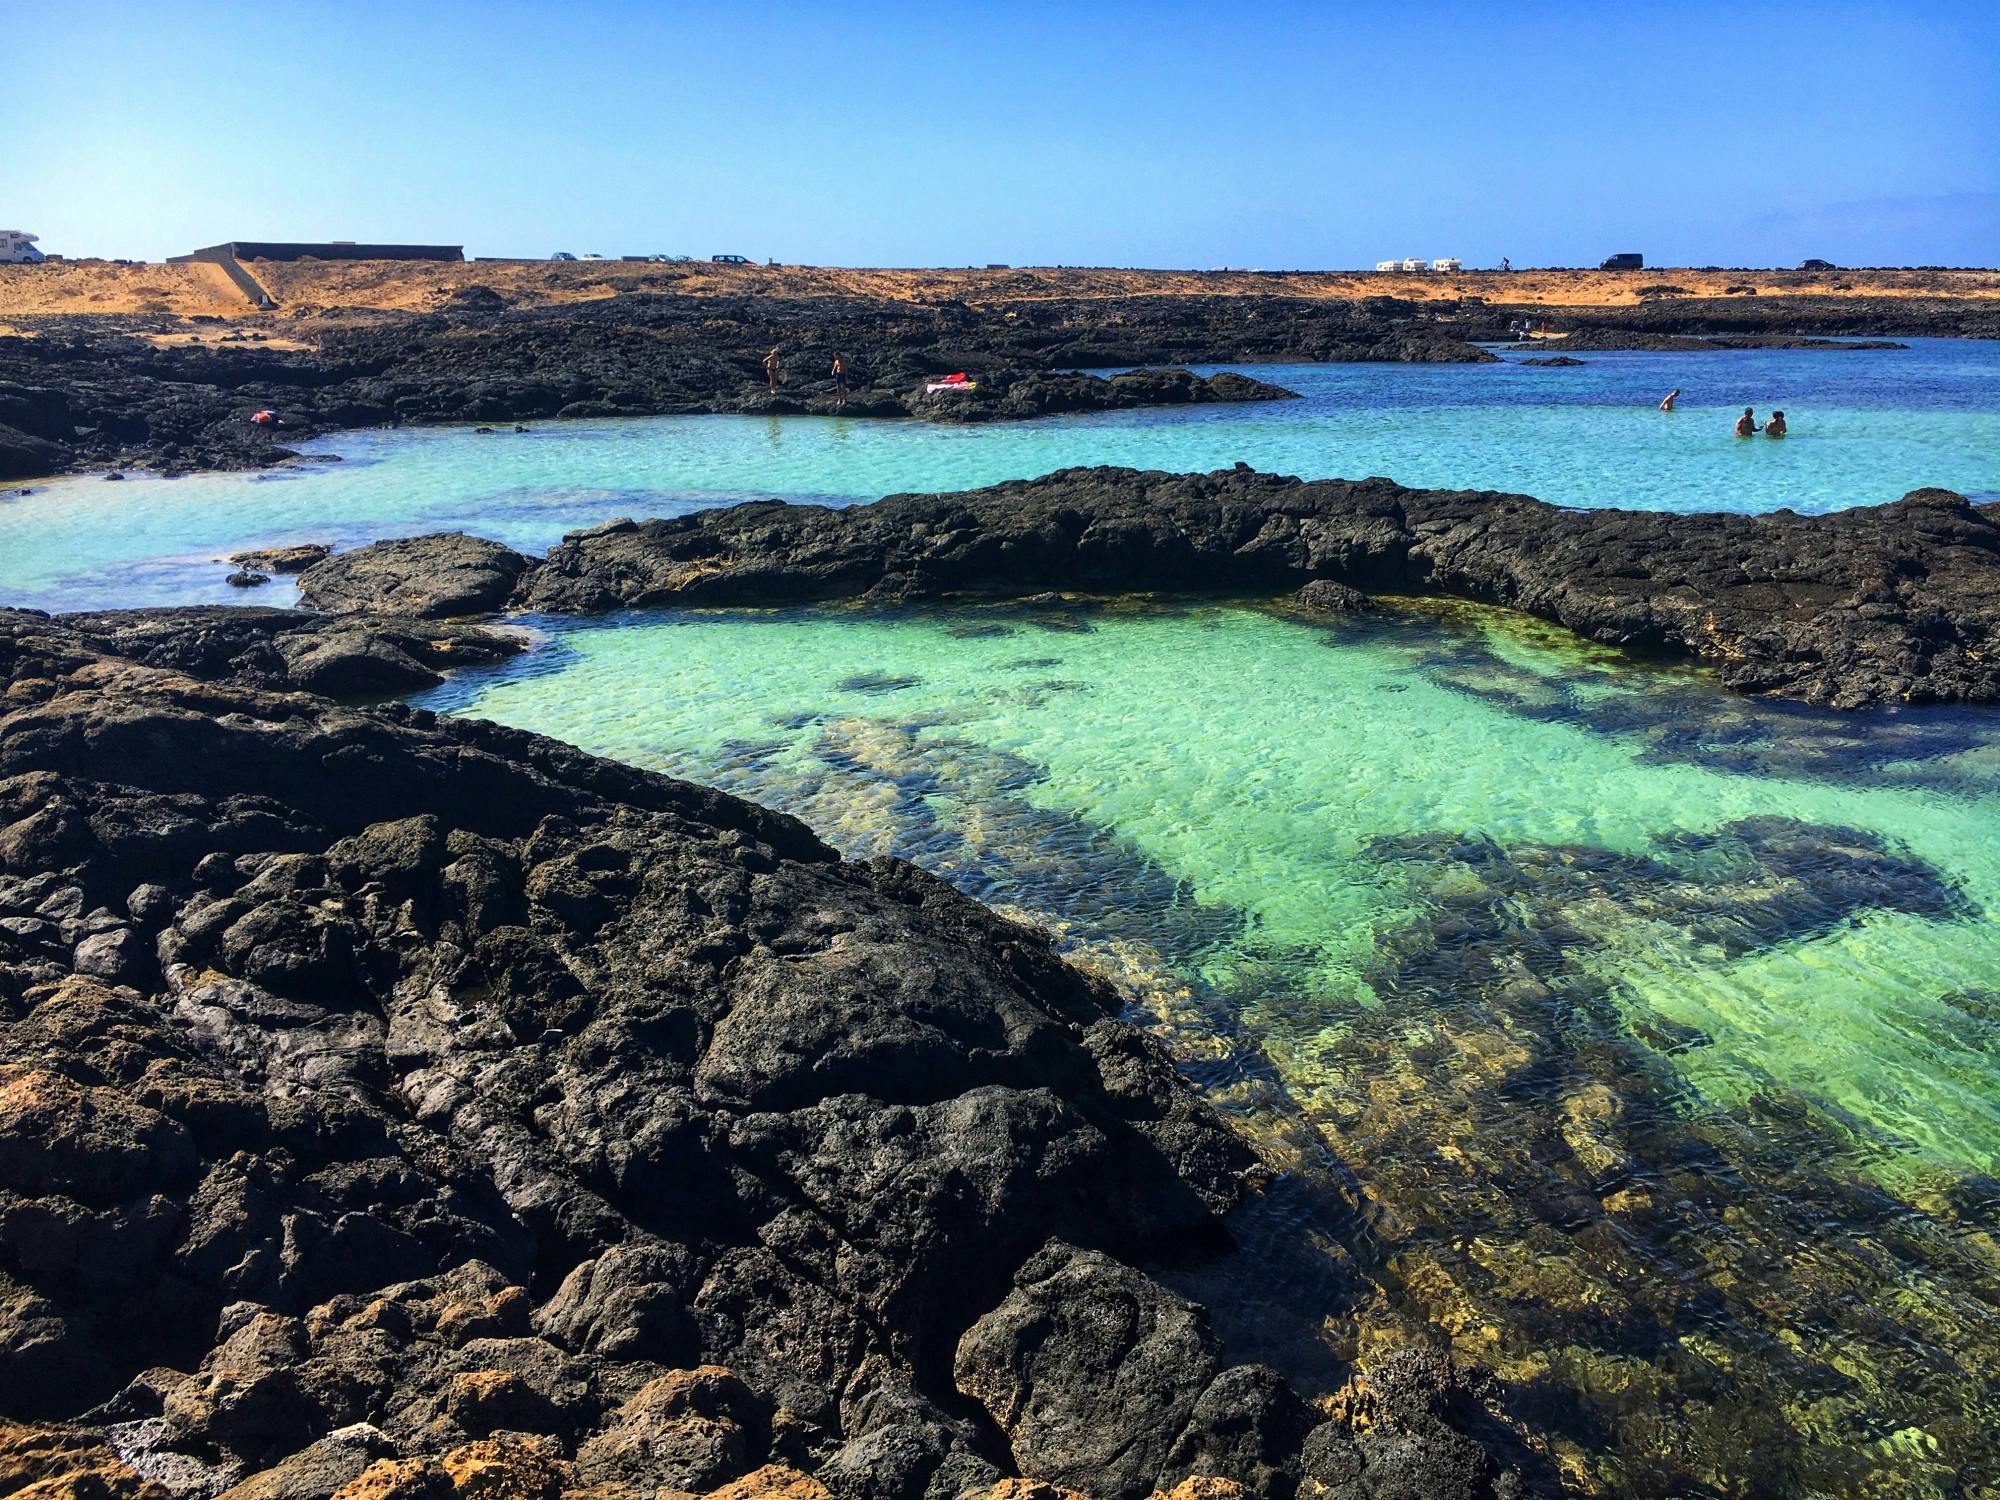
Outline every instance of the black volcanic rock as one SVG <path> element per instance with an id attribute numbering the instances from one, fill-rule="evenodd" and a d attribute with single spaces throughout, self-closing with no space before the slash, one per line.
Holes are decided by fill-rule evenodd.
<path id="1" fill-rule="evenodd" d="M 148 666 L 276 689 L 299 689 L 342 698 L 377 698 L 417 691 L 438 684 L 453 668 L 502 660 L 523 649 L 522 635 L 471 624 L 429 622 L 399 617 L 361 616 L 336 618 L 293 610 L 206 606 L 65 615 L 58 625 L 91 648 Z M 38 617 L 0 610 L 0 620 L 27 621 Z"/>
<path id="2" fill-rule="evenodd" d="M 58 443 L 0 424 L 0 479 L 30 478 L 58 473 L 69 464 L 69 451 Z"/>
<path id="3" fill-rule="evenodd" d="M 308 608 L 334 614 L 367 613 L 400 614 L 418 618 L 445 618 L 490 612 L 505 606 L 526 564 L 522 556 L 497 543 L 455 532 L 384 542 L 327 557 L 307 567 L 301 578 L 300 603 Z"/>
<path id="4" fill-rule="evenodd" d="M 1201 476 L 1085 468 L 962 494 L 897 496 L 844 510 L 763 502 L 665 520 L 617 523 L 572 536 L 523 574 L 515 602 L 536 610 L 577 613 L 686 604 L 768 604 L 857 597 L 912 599 L 964 592 L 1022 596 L 1050 590 L 1276 593 L 1322 578 L 1370 593 L 1444 595 L 1515 608 L 1558 622 L 1598 643 L 1712 663 L 1728 688 L 1844 707 L 1891 702 L 2000 702 L 2000 510 L 1942 490 L 1917 491 L 1892 504 L 1807 516 L 1566 510 L 1513 494 L 1405 489 L 1386 480 L 1305 482 L 1238 469 Z"/>
<path id="5" fill-rule="evenodd" d="M 792 818 L 498 726 L 268 690 L 276 610 L 0 618 L 0 1227 L 0 1420 L 74 1423 L 59 1440 L 10 1427 L 24 1472 L 65 1492 L 134 1493 L 141 1474 L 184 1494 L 321 1495 L 379 1463 L 377 1491 L 482 1493 L 537 1494 L 602 1483 L 639 1495 L 726 1483 L 773 1459 L 817 1473 L 837 1496 L 953 1496 L 1013 1472 L 1045 1447 L 1003 1441 L 954 1383 L 973 1347 L 983 1390 L 1104 1429 L 1067 1470 L 1104 1494 L 1133 1492 L 1148 1464 L 1238 1478 L 1265 1494 L 1300 1465 L 1299 1399 L 1255 1371 L 1231 1377 L 1198 1309 L 1155 1286 L 1133 1262 L 1162 1254 L 1188 1264 L 1229 1248 L 1224 1215 L 1258 1189 L 1262 1169 L 1149 1038 L 1117 1018 L 1119 995 L 1057 959 L 1049 941 L 899 861 L 843 862 Z M 1088 1319 L 1040 1333 L 1018 1307 L 1059 1278 L 1064 1307 L 1115 1311 L 1137 1296 L 1162 1334 L 1104 1412 L 1083 1408 L 1083 1375 L 1131 1343 Z M 1463 1463 L 1442 1438 L 1426 1449 L 1441 1472 Z M 352 617 L 303 629 L 370 629 Z"/>
<path id="6" fill-rule="evenodd" d="M 1295 391 L 1227 371 L 1205 378 L 1183 368 L 1131 370 L 1104 378 L 1080 373 L 1042 374 L 1005 371 L 983 373 L 971 391 L 916 392 L 907 399 L 914 414 L 939 422 L 974 422 L 1137 407 L 1296 399 Z"/>
<path id="7" fill-rule="evenodd" d="M 1297 603 L 1312 614 L 1337 615 L 1367 613 L 1376 609 L 1376 602 L 1360 591 L 1329 579 L 1315 579 L 1299 589 L 1295 597 Z"/>
<path id="8" fill-rule="evenodd" d="M 1240 374 L 1200 378 L 1174 366 L 1302 360 L 1483 361 L 1493 358 L 1409 303 L 1370 308 L 1297 297 L 1037 297 L 988 303 L 880 301 L 858 296 L 679 296 L 649 293 L 541 307 L 496 307 L 484 288 L 470 288 L 429 313 L 328 313 L 292 320 L 286 330 L 314 347 L 152 343 L 155 323 L 50 319 L 39 338 L 0 337 L 0 430 L 0 461 L 19 476 L 135 460 L 166 471 L 258 467 L 297 458 L 288 443 L 340 428 L 431 422 L 519 423 L 534 419 L 702 412 L 814 413 L 979 421 L 1167 403 L 1271 399 L 1285 392 Z M 970 397 L 927 398 L 925 384 L 963 369 L 982 387 Z M 775 342 L 786 363 L 780 391 L 769 392 L 760 361 Z M 848 369 L 847 400 L 839 406 L 830 365 L 837 352 Z M 1077 371 L 1147 367 L 1109 380 Z M 268 407 L 283 425 L 252 425 L 250 415 Z"/>
<path id="9" fill-rule="evenodd" d="M 241 567 L 276 574 L 296 574 L 327 557 L 333 551 L 328 544 L 310 543 L 256 549 L 231 554 L 227 560 Z"/>

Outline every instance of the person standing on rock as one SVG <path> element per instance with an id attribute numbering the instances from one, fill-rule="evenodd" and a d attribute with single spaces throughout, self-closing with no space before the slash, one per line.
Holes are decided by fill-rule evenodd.
<path id="1" fill-rule="evenodd" d="M 766 374 L 770 392 L 775 395 L 782 372 L 779 348 L 774 346 L 767 354 L 762 362 Z"/>
<path id="2" fill-rule="evenodd" d="M 1774 411 L 1773 416 L 1763 429 L 1766 436 L 1770 438 L 1783 438 L 1788 431 L 1783 411 Z"/>
<path id="3" fill-rule="evenodd" d="M 1745 408 L 1743 414 L 1737 421 L 1734 428 L 1734 433 L 1738 438 L 1751 436 L 1757 433 L 1760 429 L 1754 418 L 1754 408 Z"/>
<path id="4" fill-rule="evenodd" d="M 837 351 L 832 358 L 831 373 L 835 389 L 835 406 L 837 410 L 844 408 L 847 400 L 847 372 L 842 355 Z"/>
<path id="5" fill-rule="evenodd" d="M 1678 387 L 1665 396 L 1659 405 L 1659 409 L 1664 412 L 1671 412 L 1674 408 L 1674 404 L 1681 392 Z"/>

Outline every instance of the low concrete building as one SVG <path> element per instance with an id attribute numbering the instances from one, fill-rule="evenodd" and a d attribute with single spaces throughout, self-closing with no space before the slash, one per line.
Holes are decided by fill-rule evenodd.
<path id="1" fill-rule="evenodd" d="M 201 248 L 184 256 L 170 257 L 170 263 L 241 261 L 362 260 L 411 260 L 463 262 L 463 246 L 348 242 L 274 242 L 234 241 Z"/>
<path id="2" fill-rule="evenodd" d="M 48 257 L 36 247 L 38 237 L 34 234 L 16 230 L 0 230 L 0 264 L 27 264 L 40 263 Z"/>

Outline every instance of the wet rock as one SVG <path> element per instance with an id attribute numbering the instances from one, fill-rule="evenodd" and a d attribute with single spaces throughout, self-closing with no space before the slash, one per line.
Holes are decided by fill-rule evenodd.
<path id="1" fill-rule="evenodd" d="M 313 543 L 257 549 L 231 554 L 227 560 L 242 568 L 276 574 L 297 574 L 330 555 L 330 545 Z"/>
<path id="2" fill-rule="evenodd" d="M 1317 579 L 1303 586 L 1295 596 L 1296 602 L 1303 608 L 1315 614 L 1328 615 L 1345 615 L 1373 612 L 1377 607 L 1372 599 L 1358 590 L 1329 579 Z"/>
<path id="3" fill-rule="evenodd" d="M 266 574 L 241 569 L 228 575 L 225 581 L 232 587 L 241 588 L 257 587 L 270 581 Z"/>
<path id="4" fill-rule="evenodd" d="M 453 533 L 376 543 L 323 559 L 307 568 L 300 578 L 300 604 L 331 614 L 382 613 L 429 619 L 487 613 L 505 606 L 526 563 L 520 555 L 496 543 Z"/>

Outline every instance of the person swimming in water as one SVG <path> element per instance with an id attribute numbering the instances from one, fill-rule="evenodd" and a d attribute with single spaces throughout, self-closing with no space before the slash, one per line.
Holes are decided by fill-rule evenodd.
<path id="1" fill-rule="evenodd" d="M 1784 413 L 1780 411 L 1774 411 L 1773 416 L 1763 429 L 1765 436 L 1772 438 L 1781 438 L 1787 434 L 1787 427 Z"/>
<path id="2" fill-rule="evenodd" d="M 1671 412 L 1674 408 L 1674 403 L 1681 393 L 1680 389 L 1676 388 L 1665 396 L 1659 404 L 1659 409 L 1664 412 Z"/>
<path id="3" fill-rule="evenodd" d="M 1760 429 L 1754 418 L 1754 408 L 1745 408 L 1743 414 L 1737 421 L 1734 428 L 1734 434 L 1738 437 L 1746 437 L 1756 434 Z"/>

